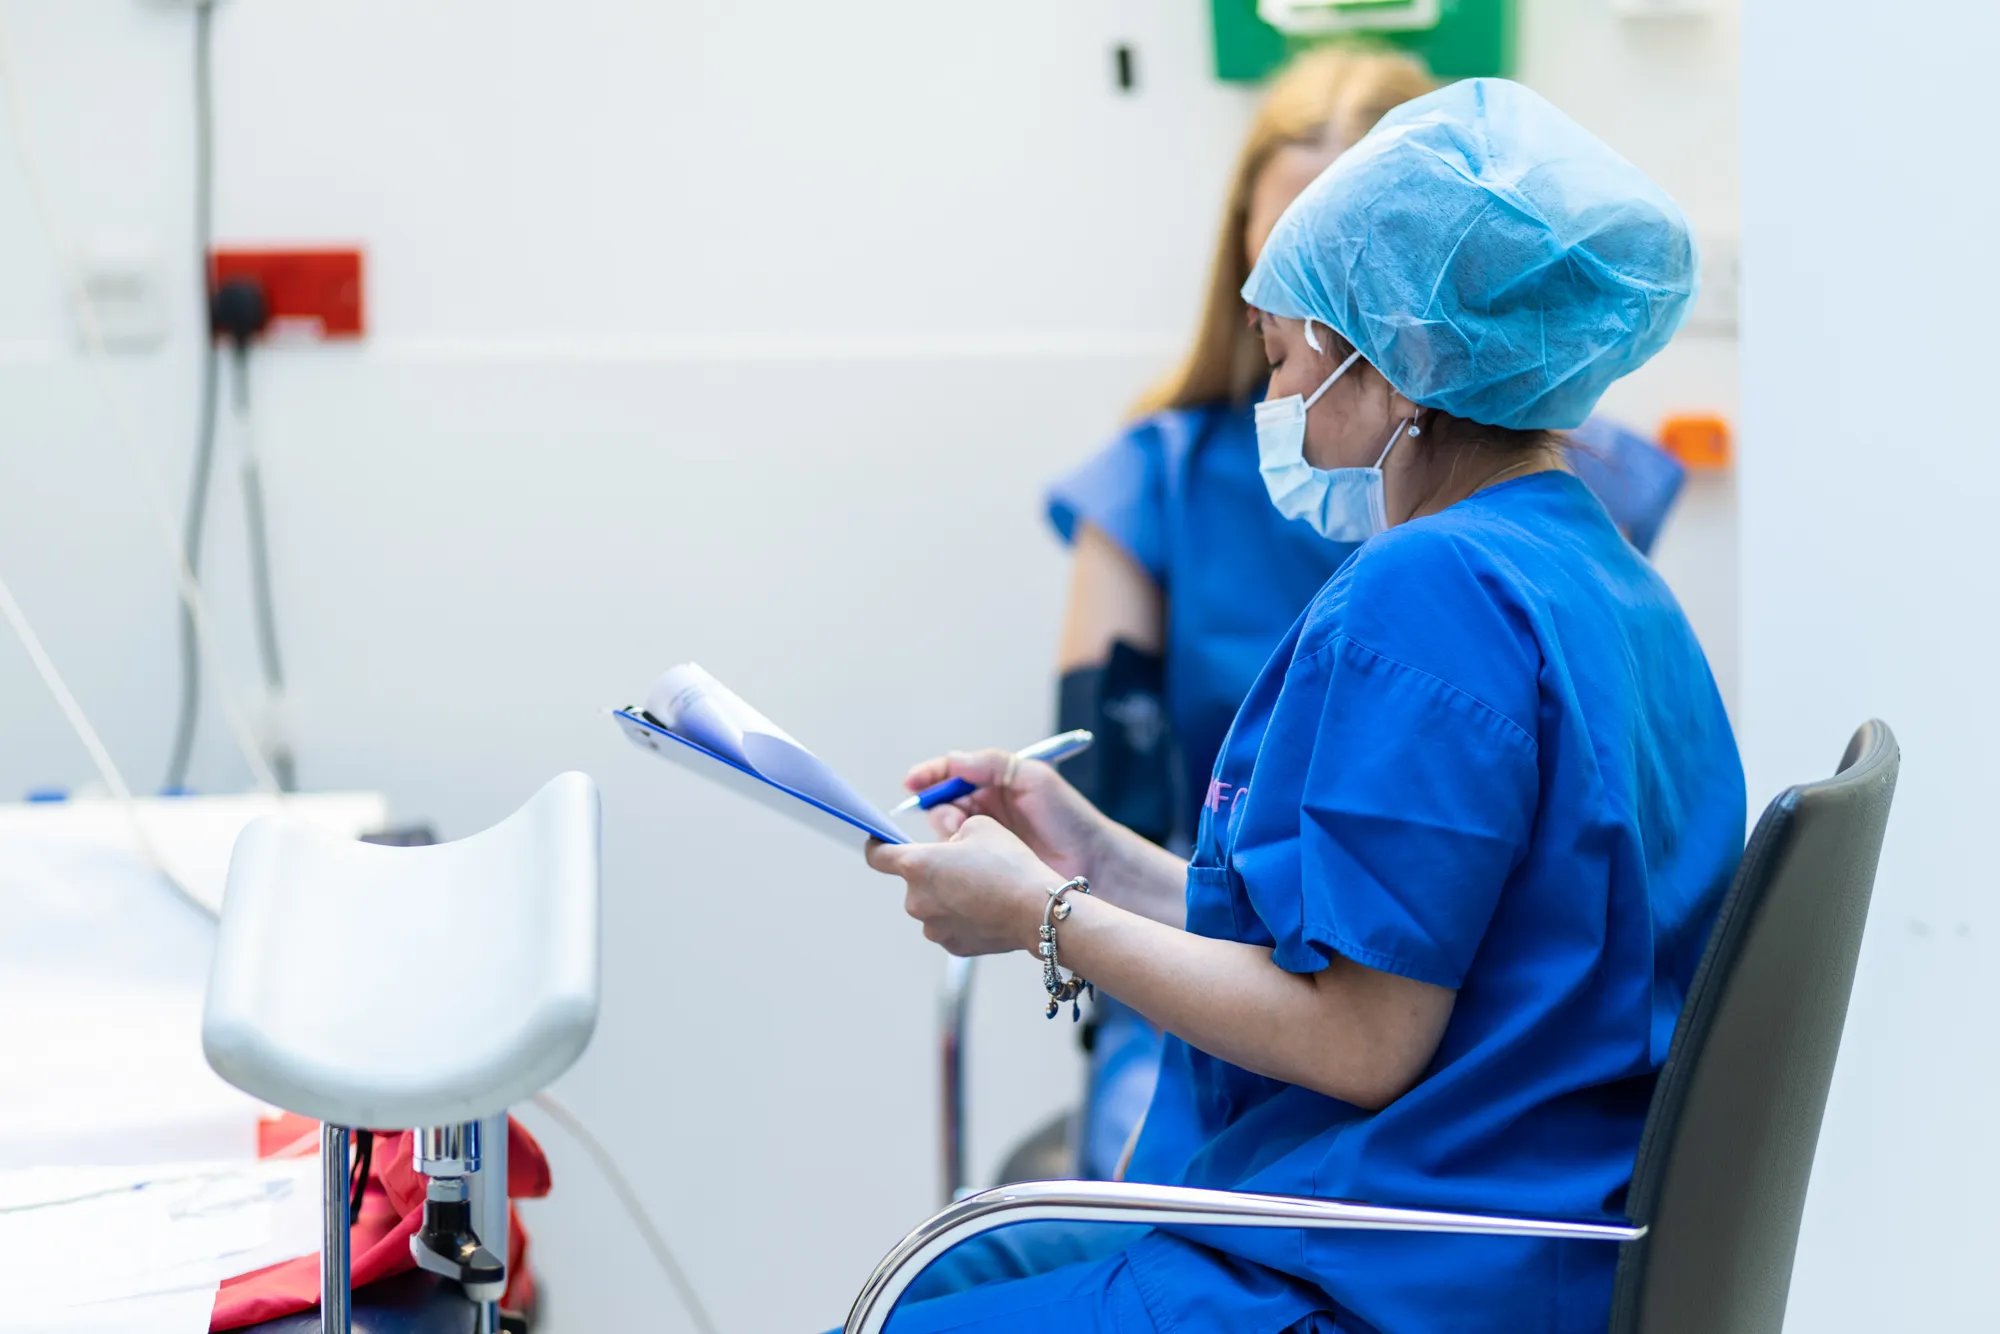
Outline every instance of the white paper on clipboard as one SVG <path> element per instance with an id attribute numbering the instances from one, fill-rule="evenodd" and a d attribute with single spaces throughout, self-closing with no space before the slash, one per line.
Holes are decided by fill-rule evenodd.
<path id="1" fill-rule="evenodd" d="M 648 694 L 645 706 L 614 710 L 614 718 L 634 744 L 854 849 L 862 848 L 870 838 L 897 844 L 909 841 L 882 812 L 797 741 L 695 664 L 686 664 L 663 675 Z"/>

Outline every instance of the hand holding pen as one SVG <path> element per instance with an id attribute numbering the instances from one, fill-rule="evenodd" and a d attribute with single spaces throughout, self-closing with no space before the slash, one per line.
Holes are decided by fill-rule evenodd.
<path id="1" fill-rule="evenodd" d="M 905 778 L 904 787 L 916 795 L 908 805 L 920 808 L 928 795 L 933 801 L 924 814 L 936 836 L 953 842 L 968 820 L 986 816 L 1014 833 L 1049 867 L 1061 873 L 1053 883 L 1072 876 L 1093 874 L 1090 863 L 1097 859 L 1115 827 L 1043 757 L 1073 755 L 1081 751 L 1083 733 L 1054 738 L 1018 753 L 999 749 L 952 752 L 916 765 Z"/>
<path id="2" fill-rule="evenodd" d="M 981 785 L 963 776 L 954 775 L 942 781 L 926 786 L 892 809 L 891 815 L 899 815 L 914 810 L 929 811 L 938 806 L 957 801 L 973 794 Z M 1045 739 L 1016 752 L 1013 758 L 1017 761 L 1038 761 L 1055 764 L 1080 753 L 1094 743 L 1094 735 L 1086 730 L 1074 730 Z"/>

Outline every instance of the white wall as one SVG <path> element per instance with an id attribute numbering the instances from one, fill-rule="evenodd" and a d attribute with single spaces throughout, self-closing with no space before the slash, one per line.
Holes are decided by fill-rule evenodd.
<path id="1" fill-rule="evenodd" d="M 561 1090 L 622 1154 L 726 1328 L 801 1329 L 830 1325 L 880 1252 L 933 1203 L 932 953 L 898 914 L 895 887 L 630 751 L 594 710 L 631 699 L 661 666 L 696 655 L 860 779 L 888 787 L 909 759 L 946 745 L 1032 738 L 1045 722 L 1062 562 L 1036 521 L 1039 483 L 1096 441 L 1188 328 L 1221 182 L 1249 101 L 1209 80 L 1205 6 L 1026 2 L 962 10 L 903 0 L 861 6 L 301 0 L 224 6 L 218 20 L 219 232 L 227 241 L 360 240 L 369 248 L 371 337 L 358 347 L 273 350 L 256 378 L 303 775 L 310 786 L 373 786 L 457 836 L 500 816 L 562 766 L 591 771 L 606 791 L 607 991 L 597 1043 Z M 113 435 L 121 402 L 178 500 L 194 416 L 193 263 L 181 263 L 171 346 L 97 367 L 81 362 L 12 157 L 0 149 L 0 563 L 125 766 L 149 783 L 163 768 L 175 685 L 172 608 L 157 537 Z M 189 254 L 188 16 L 141 0 L 0 0 L 50 186 L 76 234 Z M 1708 227 L 1733 225 L 1729 19 L 1655 52 L 1595 0 L 1530 0 L 1523 33 L 1526 73 L 1664 179 Z M 588 1166 L 551 1130 L 559 1193 L 530 1214 L 558 1334 L 609 1327 L 666 1297 Z M 976 1030 L 974 1162 L 979 1170 L 1073 1087 L 1070 1045 L 1040 1020 L 1028 963 L 988 968 Z M 1725 483 L 1690 499 L 1662 555 L 1729 678 L 1733 658 L 1732 501 Z M 0 648 L 0 793 L 87 776 L 81 758 L 17 653 Z M 1641 424 L 1671 408 L 1733 405 L 1733 347 L 1688 339 L 1612 403 Z M 230 675 L 250 681 L 235 490 L 223 477 L 211 550 Z M 244 781 L 211 712 L 196 779 L 211 788 Z M 1111 41 L 1138 46 L 1141 91 L 1110 91 Z M 1662 96 L 1694 108 L 1686 122 L 1654 114 Z"/>
<path id="2" fill-rule="evenodd" d="M 1748 7 L 1744 26 L 1745 440 L 1743 455 L 1743 738 L 1753 791 L 1828 771 L 1854 724 L 1879 715 L 1898 732 L 1905 762 L 1812 1186 L 1788 1329 L 1988 1329 L 2000 1308 L 1990 1277 L 2000 1230 L 1990 1209 L 2000 1177 L 1992 1142 L 1991 1018 L 2000 1010 L 2000 928 L 1989 830 L 2000 719 L 1993 683 L 2000 587 L 1991 545 L 2000 463 L 1991 439 L 1992 311 L 2000 294 L 1989 256 L 1990 54 L 2000 42 L 2000 10 L 1959 5 L 1941 29 L 1835 20 L 1809 0 L 1770 0 Z M 1907 96 L 1884 98 L 1861 92 L 1882 75 L 1908 81 Z"/>

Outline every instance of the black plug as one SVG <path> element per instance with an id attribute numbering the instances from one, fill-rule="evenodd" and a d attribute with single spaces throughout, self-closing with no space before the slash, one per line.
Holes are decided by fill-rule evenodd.
<path id="1" fill-rule="evenodd" d="M 269 308 L 263 286 L 252 278 L 232 278 L 217 285 L 212 294 L 210 305 L 211 330 L 213 335 L 228 339 L 239 356 L 245 352 L 251 340 L 264 331 L 269 322 Z"/>
<path id="2" fill-rule="evenodd" d="M 211 336 L 229 340 L 237 373 L 234 377 L 234 399 L 239 412 L 247 412 L 249 404 L 248 375 L 248 355 L 251 342 L 269 325 L 269 307 L 262 284 L 251 278 L 232 278 L 218 284 L 211 295 L 210 306 Z"/>

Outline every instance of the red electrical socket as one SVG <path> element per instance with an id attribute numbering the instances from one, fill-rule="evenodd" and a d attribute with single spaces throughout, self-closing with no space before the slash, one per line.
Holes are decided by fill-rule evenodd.
<path id="1" fill-rule="evenodd" d="M 211 288 L 234 279 L 251 279 L 262 287 L 269 312 L 271 332 L 281 336 L 293 334 L 321 338 L 357 338 L 364 332 L 362 254 L 359 248 L 238 248 L 214 250 L 211 255 Z"/>

